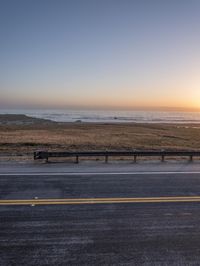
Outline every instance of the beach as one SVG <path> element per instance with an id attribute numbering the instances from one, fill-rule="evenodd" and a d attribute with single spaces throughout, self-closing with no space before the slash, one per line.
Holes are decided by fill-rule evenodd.
<path id="1" fill-rule="evenodd" d="M 146 123 L 89 123 L 82 122 L 64 123 L 53 122 L 49 120 L 28 117 L 23 115 L 0 115 L 0 152 L 1 156 L 5 155 L 9 156 L 14 155 L 32 155 L 34 151 L 39 150 L 64 151 L 82 151 L 105 150 L 126 150 L 141 149 L 156 150 L 160 149 L 173 150 L 198 150 L 200 146 L 200 124 L 176 124 L 158 123 L 154 124 Z"/>

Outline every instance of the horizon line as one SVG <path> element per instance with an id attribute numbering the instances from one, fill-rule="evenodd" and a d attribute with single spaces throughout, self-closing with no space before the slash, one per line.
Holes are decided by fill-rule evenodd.
<path id="1" fill-rule="evenodd" d="M 46 110 L 52 109 L 53 110 L 65 110 L 69 109 L 74 110 L 84 110 L 111 111 L 154 111 L 179 112 L 200 112 L 200 108 L 196 107 L 184 107 L 170 106 L 172 107 L 166 106 L 137 106 L 133 107 L 129 106 L 128 107 L 122 106 L 88 106 L 82 105 L 84 106 L 74 105 L 61 106 L 45 105 L 23 105 L 25 106 L 19 105 L 10 105 L 6 106 L 0 106 L 0 110 L 18 110 L 22 109 L 31 110 L 39 109 Z"/>

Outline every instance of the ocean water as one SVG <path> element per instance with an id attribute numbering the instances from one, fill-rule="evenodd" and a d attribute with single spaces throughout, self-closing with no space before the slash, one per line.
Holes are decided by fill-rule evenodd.
<path id="1" fill-rule="evenodd" d="M 25 109 L 17 110 L 7 110 L 3 109 L 5 110 L 0 110 L 0 114 L 24 114 L 28 116 L 39 118 L 49 119 L 53 121 L 60 122 L 75 122 L 79 121 L 85 122 L 108 123 L 112 122 L 113 123 L 137 122 L 138 123 L 200 123 L 200 112 L 170 112 L 148 111 L 113 111 L 91 110 L 31 110 L 23 110 Z"/>

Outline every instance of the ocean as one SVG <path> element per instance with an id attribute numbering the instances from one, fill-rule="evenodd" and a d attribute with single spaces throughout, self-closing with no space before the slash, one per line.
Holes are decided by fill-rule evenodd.
<path id="1" fill-rule="evenodd" d="M 112 123 L 123 123 L 127 122 L 146 123 L 200 123 L 200 112 L 171 112 L 149 111 L 113 111 L 91 110 L 70 110 L 72 109 L 66 110 L 23 110 L 25 109 L 17 110 L 7 110 L 3 109 L 5 110 L 0 110 L 0 114 L 24 114 L 28 116 L 47 119 L 58 122 L 79 122 Z"/>

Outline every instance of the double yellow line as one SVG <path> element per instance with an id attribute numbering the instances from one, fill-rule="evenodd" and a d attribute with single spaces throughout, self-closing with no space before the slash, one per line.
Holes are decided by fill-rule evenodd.
<path id="1" fill-rule="evenodd" d="M 124 203 L 154 203 L 175 202 L 200 202 L 200 196 L 178 196 L 174 197 L 154 197 L 132 198 L 86 198 L 64 199 L 28 199 L 4 200 L 0 200 L 0 205 L 53 205 L 68 205 L 89 204 L 103 204 Z"/>

